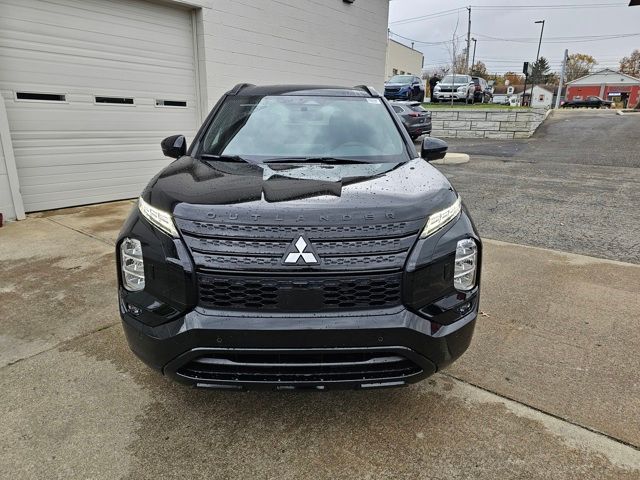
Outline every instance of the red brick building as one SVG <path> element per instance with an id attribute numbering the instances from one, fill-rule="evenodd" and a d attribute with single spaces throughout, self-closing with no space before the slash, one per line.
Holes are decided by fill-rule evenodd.
<path id="1" fill-rule="evenodd" d="M 566 100 L 583 99 L 589 96 L 598 96 L 604 99 L 623 103 L 624 106 L 633 107 L 640 101 L 640 79 L 609 69 L 605 69 L 567 83 Z"/>

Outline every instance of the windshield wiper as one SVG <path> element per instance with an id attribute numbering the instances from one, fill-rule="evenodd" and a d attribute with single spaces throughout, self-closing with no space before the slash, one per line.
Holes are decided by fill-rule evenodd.
<path id="1" fill-rule="evenodd" d="M 224 161 L 232 162 L 253 163 L 248 160 L 238 155 L 218 155 L 202 153 L 199 157 L 201 160 L 205 160 L 207 161 L 211 160 Z"/>
<path id="2" fill-rule="evenodd" d="M 341 164 L 367 164 L 372 162 L 364 160 L 325 156 L 319 156 L 315 157 L 311 156 L 312 157 L 280 157 L 264 160 L 263 163 L 307 163 L 305 162 L 314 163 Z"/>

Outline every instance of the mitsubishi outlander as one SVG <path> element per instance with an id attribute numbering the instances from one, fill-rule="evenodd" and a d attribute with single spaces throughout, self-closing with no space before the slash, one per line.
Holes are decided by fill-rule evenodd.
<path id="1" fill-rule="evenodd" d="M 446 142 L 425 137 L 419 156 L 403 125 L 385 98 L 369 87 L 259 86 L 240 84 L 221 97 L 188 147 L 184 136 L 176 135 L 162 141 L 163 154 L 176 159 L 150 181 L 125 223 L 116 244 L 120 314 L 129 346 L 145 363 L 177 381 L 198 387 L 224 389 L 313 389 L 394 387 L 416 382 L 449 365 L 469 347 L 478 313 L 482 243 L 460 197 L 444 176 L 428 162 L 445 156 Z"/>

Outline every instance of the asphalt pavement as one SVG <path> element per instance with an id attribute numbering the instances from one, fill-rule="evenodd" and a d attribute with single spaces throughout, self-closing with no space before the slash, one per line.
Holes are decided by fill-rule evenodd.
<path id="1" fill-rule="evenodd" d="M 470 211 L 483 237 L 640 264 L 640 195 L 640 116 L 621 116 L 609 110 L 570 110 L 555 112 L 539 129 L 531 139 L 511 141 L 449 139 L 450 151 L 471 154 L 472 161 L 464 165 L 442 165 L 438 167 L 452 182 Z"/>

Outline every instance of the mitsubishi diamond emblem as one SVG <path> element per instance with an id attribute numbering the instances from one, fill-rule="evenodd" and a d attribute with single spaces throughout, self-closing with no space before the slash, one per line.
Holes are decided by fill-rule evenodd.
<path id="1" fill-rule="evenodd" d="M 291 265 L 301 263 L 309 265 L 318 264 L 318 258 L 311 245 L 302 235 L 294 243 L 292 242 L 283 261 L 284 264 Z"/>

